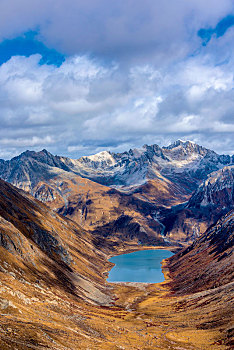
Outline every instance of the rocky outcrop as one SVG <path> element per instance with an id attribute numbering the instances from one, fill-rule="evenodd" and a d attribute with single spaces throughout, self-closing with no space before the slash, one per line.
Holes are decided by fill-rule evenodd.
<path id="1" fill-rule="evenodd" d="M 232 206 L 234 206 L 234 166 L 227 166 L 222 169 L 216 172 L 209 174 L 207 179 L 200 185 L 191 198 L 188 203 L 187 208 L 203 208 L 212 207 L 212 210 L 223 209 L 227 208 L 231 209 Z"/>
<path id="2" fill-rule="evenodd" d="M 234 166 L 227 166 L 222 169 L 209 174 L 207 179 L 203 181 L 191 197 L 188 202 L 181 205 L 175 206 L 168 209 L 162 209 L 160 213 L 160 218 L 165 227 L 165 234 L 170 238 L 180 240 L 184 236 L 184 240 L 192 241 L 198 237 L 211 225 L 215 223 L 219 218 L 227 213 L 234 208 Z"/>
<path id="3" fill-rule="evenodd" d="M 160 148 L 158 145 L 145 145 L 140 149 L 131 149 L 127 152 L 117 154 L 108 152 L 100 158 L 100 154 L 87 157 L 83 157 L 77 161 L 76 166 L 79 166 L 81 174 L 101 183 L 111 186 L 133 186 L 140 185 L 150 179 L 154 179 L 161 175 L 167 177 L 169 180 L 179 182 L 189 190 L 194 190 L 200 180 L 205 179 L 208 174 L 221 168 L 226 165 L 233 164 L 233 157 L 226 155 L 221 156 L 210 150 L 189 141 L 184 142 L 180 140 L 167 147 Z"/>

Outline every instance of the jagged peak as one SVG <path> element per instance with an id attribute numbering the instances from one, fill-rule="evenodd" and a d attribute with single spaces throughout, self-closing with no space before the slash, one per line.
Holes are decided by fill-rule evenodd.
<path id="1" fill-rule="evenodd" d="M 52 166 L 56 166 L 56 156 L 53 155 L 45 149 L 42 150 L 37 152 L 35 151 L 26 150 L 26 151 L 8 161 L 7 160 L 8 164 L 22 164 L 24 167 L 24 164 L 27 164 L 33 162 L 37 162 L 42 164 L 46 164 Z"/>
<path id="2" fill-rule="evenodd" d="M 200 147 L 198 148 L 203 148 L 203 147 L 199 145 L 192 141 L 188 140 L 184 140 L 178 139 L 178 140 L 174 142 L 168 146 L 166 147 L 161 147 L 164 149 L 171 149 L 181 146 L 184 148 L 185 148 L 189 146 L 195 148 Z"/>
<path id="3" fill-rule="evenodd" d="M 51 156 L 51 153 L 45 149 L 43 149 L 39 152 L 41 153 L 50 154 Z"/>
<path id="4" fill-rule="evenodd" d="M 142 148 L 143 149 L 148 150 L 146 149 L 152 148 L 157 149 L 161 149 L 161 147 L 157 144 L 147 145 L 149 144 L 144 144 Z"/>
<path id="5" fill-rule="evenodd" d="M 47 150 L 45 149 L 40 150 L 42 151 L 36 152 L 35 151 L 35 155 L 44 156 L 48 157 L 49 158 L 55 158 L 56 156 L 51 153 Z"/>

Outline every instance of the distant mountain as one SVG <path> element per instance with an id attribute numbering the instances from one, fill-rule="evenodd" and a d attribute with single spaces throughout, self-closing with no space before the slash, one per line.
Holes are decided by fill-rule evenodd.
<path id="1" fill-rule="evenodd" d="M 207 179 L 201 183 L 201 184 L 190 199 L 187 208 L 207 208 L 212 207 L 212 210 L 216 209 L 220 210 L 234 206 L 234 166 L 227 166 L 222 169 L 213 173 L 209 174 Z"/>
<path id="2" fill-rule="evenodd" d="M 172 181 L 177 181 L 182 184 L 187 188 L 191 190 L 195 188 L 199 181 L 204 179 L 209 173 L 221 169 L 226 165 L 230 165 L 234 163 L 234 157 L 227 155 L 219 155 L 212 151 L 189 141 L 184 142 L 180 140 L 169 146 L 160 148 L 158 145 L 149 146 L 145 145 L 140 149 L 135 149 L 122 153 L 113 153 L 104 151 L 92 156 L 83 157 L 77 160 L 53 155 L 45 150 L 39 152 L 27 151 L 9 161 L 0 160 L 0 177 L 5 180 L 21 188 L 24 188 L 30 191 L 43 178 L 47 179 L 57 175 L 62 171 L 71 172 L 108 186 L 138 186 L 143 184 L 148 180 L 158 178 L 164 176 Z"/>
<path id="3" fill-rule="evenodd" d="M 79 159 L 75 166 L 80 172 L 81 176 L 86 176 L 91 179 L 110 186 L 138 186 L 143 184 L 148 180 L 163 176 L 172 181 L 177 181 L 189 189 L 194 189 L 199 181 L 205 178 L 209 173 L 219 169 L 226 165 L 234 164 L 234 157 L 226 155 L 219 155 L 214 152 L 192 142 L 179 140 L 168 147 L 160 147 L 157 145 L 145 145 L 140 149 L 131 149 L 127 152 L 117 154 L 104 151 L 93 156 L 83 157 Z"/>
<path id="4" fill-rule="evenodd" d="M 10 183 L 31 193 L 33 192 L 33 189 L 36 184 L 43 179 L 47 180 L 54 177 L 54 176 L 63 171 L 70 171 L 69 168 L 65 164 L 62 157 L 54 156 L 45 149 L 39 152 L 30 151 L 26 151 L 18 156 L 11 159 L 7 161 L 0 160 L 0 177 L 4 180 Z"/>
<path id="5" fill-rule="evenodd" d="M 213 185 L 200 184 L 211 179 L 210 174 L 231 167 L 234 161 L 234 156 L 219 155 L 212 151 L 189 141 L 178 141 L 167 147 L 160 147 L 156 145 L 145 145 L 141 148 L 121 153 L 101 152 L 95 155 L 74 159 L 52 155 L 45 149 L 39 152 L 27 151 L 8 161 L 0 160 L 0 177 L 20 188 L 25 190 L 58 212 L 69 217 L 86 228 L 99 232 L 103 227 L 111 229 L 125 239 L 127 235 L 124 228 L 120 233 L 119 218 L 124 215 L 139 226 L 139 232 L 145 232 L 146 237 L 149 236 L 149 242 L 153 241 L 159 244 L 170 244 L 192 240 L 202 232 L 221 215 L 231 209 L 234 200 L 229 190 L 215 197 L 217 186 L 214 186 L 212 200 L 217 202 L 215 215 L 203 215 L 205 202 L 207 194 L 202 197 L 205 188 L 210 189 Z M 221 176 L 219 182 L 219 189 L 226 186 L 225 176 Z M 224 202 L 228 198 L 229 203 L 223 204 L 224 210 L 220 210 L 220 195 L 222 194 Z M 136 234 L 134 240 L 141 242 L 142 234 Z M 233 178 L 228 184 L 233 187 Z M 205 212 L 211 212 L 206 208 Z"/>
<path id="6" fill-rule="evenodd" d="M 46 182 L 42 181 L 38 183 L 34 190 L 34 196 L 38 199 L 46 204 L 59 213 L 68 217 L 94 233 L 103 236 L 105 230 L 109 231 L 107 236 L 111 241 L 117 239 L 122 244 L 128 240 L 135 244 L 150 243 L 165 245 L 164 237 L 161 234 L 162 229 L 159 223 L 154 218 L 157 206 L 165 203 L 166 205 L 178 203 L 178 201 L 183 200 L 187 197 L 179 191 L 176 187 L 168 181 L 164 182 L 161 180 L 152 180 L 140 187 L 132 193 L 125 193 L 71 173 L 66 174 L 61 174 Z M 127 222 L 134 222 L 137 228 L 128 235 L 126 235 L 126 228 Z M 118 224 L 124 222 L 123 217 L 127 219 L 124 226 Z M 130 225 L 128 231 L 132 230 Z M 138 231 L 145 234 L 138 234 Z"/>

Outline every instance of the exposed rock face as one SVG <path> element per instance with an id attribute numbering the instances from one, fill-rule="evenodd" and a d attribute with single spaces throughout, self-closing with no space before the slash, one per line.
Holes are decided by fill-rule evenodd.
<path id="1" fill-rule="evenodd" d="M 52 202 L 56 200 L 56 192 L 52 187 L 45 183 L 35 189 L 34 192 L 34 197 L 44 203 Z"/>
<path id="2" fill-rule="evenodd" d="M 62 170 L 69 171 L 69 169 L 62 160 L 62 157 L 54 156 L 44 149 L 41 152 L 27 151 L 16 157 L 15 157 L 8 161 L 1 160 L 0 165 L 0 177 L 4 180 L 11 183 L 16 186 L 25 190 L 31 192 L 36 184 L 43 178 L 47 180 L 54 176 Z"/>
<path id="3" fill-rule="evenodd" d="M 203 179 L 211 172 L 219 169 L 226 165 L 233 164 L 233 158 L 227 155 L 218 155 L 214 152 L 189 141 L 185 142 L 179 140 L 170 146 L 161 148 L 157 145 L 145 145 L 140 149 L 136 149 L 126 152 L 117 154 L 108 152 L 87 157 L 83 157 L 76 162 L 76 167 L 79 166 L 82 175 L 94 180 L 110 186 L 139 186 L 149 179 L 153 179 L 161 175 L 165 176 L 170 180 L 178 181 L 192 191 L 199 181 Z"/>
<path id="4" fill-rule="evenodd" d="M 234 166 L 227 166 L 220 170 L 209 174 L 207 179 L 202 182 L 201 184 L 191 197 L 188 202 L 181 206 L 178 206 L 168 210 L 162 210 L 161 217 L 162 222 L 165 226 L 165 234 L 172 238 L 176 238 L 185 233 L 187 237 L 193 240 L 206 230 L 209 226 L 218 220 L 222 216 L 234 208 Z"/>
<path id="5" fill-rule="evenodd" d="M 208 174 L 208 179 L 203 182 L 198 188 L 190 199 L 187 208 L 203 208 L 211 206 L 213 210 L 218 208 L 223 209 L 232 207 L 234 204 L 234 166 L 227 166 L 220 170 L 209 175 Z"/>
<path id="6" fill-rule="evenodd" d="M 234 281 L 233 280 L 234 274 L 233 268 L 234 254 L 233 248 L 234 242 L 234 211 L 231 211 L 220 219 L 216 224 L 212 226 L 191 245 L 169 259 L 168 263 L 170 274 L 174 281 L 172 285 L 175 292 L 180 294 L 197 292 L 219 287 Z"/>

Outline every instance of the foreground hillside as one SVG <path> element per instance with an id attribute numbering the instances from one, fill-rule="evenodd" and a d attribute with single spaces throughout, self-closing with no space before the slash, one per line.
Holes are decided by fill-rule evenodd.
<path id="1" fill-rule="evenodd" d="M 233 231 L 233 213 L 223 219 L 190 248 L 180 253 L 167 262 L 171 278 L 167 277 L 165 284 L 106 284 L 104 274 L 110 269 L 106 253 L 111 254 L 110 247 L 103 239 L 101 249 L 97 249 L 97 242 L 91 235 L 76 224 L 51 211 L 43 204 L 23 192 L 0 180 L 0 349 L 37 349 L 71 350 L 88 349 L 187 349 L 231 349 L 230 307 L 232 284 L 228 266 L 232 258 L 230 248 Z M 202 289 L 198 286 L 200 276 L 195 275 L 192 258 L 193 253 L 197 257 L 195 262 L 201 274 L 206 273 Z M 193 284 L 194 288 L 186 289 L 180 271 L 185 273 L 189 285 Z M 203 263 L 207 253 L 209 257 L 208 264 Z M 218 283 L 210 284 L 209 276 Z M 116 245 L 114 255 L 121 248 Z M 208 243 L 208 254 L 205 248 Z"/>
<path id="2" fill-rule="evenodd" d="M 234 242 L 234 212 L 232 211 L 218 221 L 216 225 L 212 226 L 189 247 L 184 249 L 179 253 L 170 258 L 170 275 L 174 281 L 172 284 L 173 288 L 178 294 L 183 294 L 203 291 L 207 289 L 216 288 L 232 282 L 234 278 L 234 254 L 233 250 Z"/>
<path id="3" fill-rule="evenodd" d="M 216 225 L 211 226 L 204 234 L 191 245 L 169 259 L 168 267 L 170 276 L 172 280 L 170 284 L 171 289 L 178 295 L 185 295 L 189 294 L 198 295 L 199 304 L 202 306 L 203 311 L 201 315 L 201 320 L 200 329 L 218 329 L 222 331 L 226 343 L 230 345 L 234 346 L 234 330 L 233 326 L 234 316 L 234 306 L 232 302 L 234 294 L 234 253 L 233 249 L 234 243 L 234 211 L 232 211 L 221 218 Z M 212 296 L 212 302 L 217 303 L 216 314 L 211 314 L 206 321 L 204 315 L 208 312 L 210 305 L 209 296 Z M 191 299 L 191 304 L 194 308 L 194 303 Z M 178 307 L 183 309 L 183 303 Z"/>
<path id="4" fill-rule="evenodd" d="M 13 273 L 26 278 L 33 273 L 36 280 L 50 285 L 55 286 L 80 297 L 95 299 L 95 292 L 93 297 L 91 292 L 96 290 L 97 296 L 103 297 L 101 290 L 103 287 L 103 280 L 96 265 L 101 265 L 104 258 L 102 254 L 96 250 L 91 236 L 77 225 L 69 221 L 50 210 L 44 205 L 22 191 L 18 191 L 12 186 L 1 180 L 0 181 L 0 222 L 1 226 L 0 241 L 0 248 L 2 252 L 0 259 L 10 259 L 14 257 L 14 262 L 15 270 Z M 2 266 L 7 266 L 7 263 L 2 263 Z"/>

